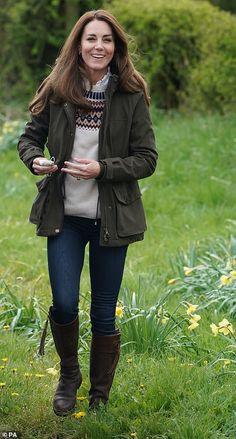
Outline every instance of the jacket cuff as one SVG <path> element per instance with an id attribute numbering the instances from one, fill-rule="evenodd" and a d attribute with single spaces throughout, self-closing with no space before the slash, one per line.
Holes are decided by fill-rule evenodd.
<path id="1" fill-rule="evenodd" d="M 106 163 L 102 161 L 98 161 L 100 166 L 100 172 L 98 176 L 97 175 L 96 180 L 100 181 L 101 180 L 103 179 L 106 173 Z"/>

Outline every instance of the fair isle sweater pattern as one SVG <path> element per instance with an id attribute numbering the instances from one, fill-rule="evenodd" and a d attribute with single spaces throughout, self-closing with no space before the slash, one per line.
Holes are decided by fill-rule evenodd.
<path id="1" fill-rule="evenodd" d="M 81 109 L 77 108 L 76 113 L 76 129 L 74 143 L 71 158 L 72 162 L 76 158 L 98 160 L 98 138 L 105 105 L 105 93 L 109 79 L 110 73 L 109 73 L 100 81 L 90 89 L 89 83 L 86 88 L 85 95 L 91 105 L 91 110 L 87 112 L 81 111 Z M 69 175 L 66 175 L 65 180 L 65 197 L 64 201 L 65 215 L 77 216 L 95 219 L 101 216 L 100 210 L 97 181 L 94 179 L 84 180 L 82 179 L 78 181 L 73 177 Z"/>
<path id="2" fill-rule="evenodd" d="M 79 109 L 77 109 L 76 114 L 76 125 L 79 129 L 92 130 L 97 130 L 100 128 L 105 102 L 105 92 L 86 91 L 85 97 L 91 102 L 92 108 L 88 113 L 84 113 Z"/>

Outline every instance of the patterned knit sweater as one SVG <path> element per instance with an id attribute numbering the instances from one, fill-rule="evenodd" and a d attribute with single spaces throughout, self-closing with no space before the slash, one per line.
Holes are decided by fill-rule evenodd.
<path id="1" fill-rule="evenodd" d="M 76 129 L 74 143 L 70 162 L 75 158 L 98 160 L 98 138 L 105 102 L 105 91 L 111 74 L 108 70 L 108 73 L 89 90 L 89 84 L 86 84 L 86 98 L 92 103 L 92 108 L 88 113 L 84 114 L 78 109 L 76 113 Z M 83 180 L 78 180 L 70 175 L 66 174 L 65 181 L 65 201 L 64 199 L 65 214 L 69 215 L 95 219 L 100 217 L 100 211 L 98 199 L 98 187 L 95 179 Z"/>

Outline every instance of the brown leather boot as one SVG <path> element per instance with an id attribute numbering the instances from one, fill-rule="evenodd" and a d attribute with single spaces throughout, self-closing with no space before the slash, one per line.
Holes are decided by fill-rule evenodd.
<path id="1" fill-rule="evenodd" d="M 77 351 L 78 347 L 79 327 L 78 318 L 67 324 L 59 324 L 54 321 L 52 315 L 52 307 L 50 307 L 49 314 L 49 319 L 56 350 L 61 360 L 60 365 L 61 366 L 59 382 L 56 391 L 53 403 L 53 408 L 56 415 L 61 416 L 66 416 L 73 412 L 76 404 L 76 397 L 77 391 L 82 382 L 82 376 L 80 370 Z"/>
<path id="2" fill-rule="evenodd" d="M 107 336 L 94 334 L 92 336 L 90 356 L 90 377 L 91 387 L 89 393 L 89 408 L 90 410 L 98 408 L 101 403 L 106 404 L 109 398 L 109 394 L 113 380 L 120 353 L 120 333 L 117 329 L 116 334 Z"/>

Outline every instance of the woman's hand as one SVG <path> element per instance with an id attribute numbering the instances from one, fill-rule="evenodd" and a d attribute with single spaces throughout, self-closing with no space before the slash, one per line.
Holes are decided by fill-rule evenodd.
<path id="1" fill-rule="evenodd" d="M 56 172 L 58 169 L 57 165 L 52 164 L 54 165 L 44 166 L 40 165 L 40 159 L 42 159 L 42 157 L 38 157 L 33 160 L 33 164 L 32 167 L 35 173 L 35 174 L 39 175 L 43 175 Z"/>
<path id="2" fill-rule="evenodd" d="M 99 162 L 95 160 L 83 159 L 79 159 L 75 158 L 72 162 L 66 161 L 64 162 L 65 166 L 60 170 L 78 179 L 85 179 L 83 180 L 93 179 L 99 176 L 101 169 Z"/>

